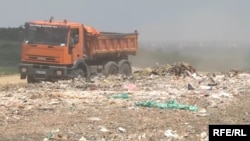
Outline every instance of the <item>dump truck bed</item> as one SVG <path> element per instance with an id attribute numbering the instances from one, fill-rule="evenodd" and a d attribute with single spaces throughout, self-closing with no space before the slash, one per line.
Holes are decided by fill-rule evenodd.
<path id="1" fill-rule="evenodd" d="M 131 33 L 123 33 L 103 32 L 99 32 L 101 33 L 97 36 L 87 36 L 88 40 L 87 42 L 89 51 L 89 56 L 93 58 L 98 57 L 96 58 L 103 57 L 117 57 L 131 55 L 135 55 L 137 51 L 138 47 L 137 38 L 138 40 L 138 34 L 137 32 Z"/>

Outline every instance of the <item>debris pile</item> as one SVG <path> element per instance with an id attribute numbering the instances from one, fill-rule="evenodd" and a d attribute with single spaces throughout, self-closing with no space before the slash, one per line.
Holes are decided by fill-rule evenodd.
<path id="1" fill-rule="evenodd" d="M 157 65 L 151 68 L 147 68 L 143 70 L 139 70 L 134 72 L 135 74 L 144 75 L 151 75 L 151 74 L 164 76 L 168 75 L 183 76 L 191 76 L 194 72 L 195 74 L 196 70 L 193 66 L 188 63 L 182 62 L 176 62 L 178 63 L 171 64 Z"/>

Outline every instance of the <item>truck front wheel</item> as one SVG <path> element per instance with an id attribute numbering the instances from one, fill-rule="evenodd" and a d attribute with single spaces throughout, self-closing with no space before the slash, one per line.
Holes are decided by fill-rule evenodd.
<path id="1" fill-rule="evenodd" d="M 28 75 L 27 78 L 27 83 L 37 83 L 38 81 L 33 78 L 35 77 Z"/>
<path id="2" fill-rule="evenodd" d="M 104 74 L 105 76 L 112 75 L 117 75 L 118 73 L 118 67 L 116 63 L 112 61 L 111 61 L 107 63 L 104 68 Z"/>

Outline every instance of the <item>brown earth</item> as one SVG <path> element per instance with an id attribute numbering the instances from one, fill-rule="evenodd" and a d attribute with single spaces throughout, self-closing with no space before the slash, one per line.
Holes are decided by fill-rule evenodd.
<path id="1" fill-rule="evenodd" d="M 18 74 L 14 75 L 10 75 L 6 76 L 7 75 L 1 76 L 0 77 L 0 84 L 13 84 L 22 83 L 26 83 L 26 80 L 20 79 L 20 75 L 16 75 Z"/>
<path id="2" fill-rule="evenodd" d="M 170 140 L 205 141 L 208 133 L 208 124 L 250 124 L 250 95 L 248 91 L 238 92 L 233 93 L 234 100 L 224 99 L 217 100 L 215 105 L 211 104 L 210 94 L 218 92 L 216 91 L 199 90 L 195 91 L 181 90 L 187 82 L 194 81 L 190 79 L 180 79 L 176 80 L 171 77 L 163 78 L 155 78 L 147 77 L 140 80 L 130 78 L 128 82 L 135 84 L 139 88 L 136 90 L 125 90 L 121 88 L 124 85 L 119 85 L 121 79 L 109 78 L 111 79 L 97 79 L 96 85 L 89 84 L 82 82 L 79 84 L 71 81 L 54 83 L 28 84 L 24 81 L 19 79 L 18 75 L 0 77 L 0 95 L 1 99 L 0 106 L 0 141 L 29 141 L 56 140 L 85 141 L 85 140 L 94 141 L 115 140 L 113 141 L 142 140 L 149 141 Z M 135 101 L 150 100 L 150 99 L 162 101 L 169 99 L 170 96 L 179 102 L 199 107 L 199 111 L 177 110 L 141 107 L 135 106 Z M 118 99 L 110 98 L 111 94 L 115 94 L 125 92 L 133 97 L 125 99 Z M 245 84 L 248 82 L 240 80 L 230 83 L 230 87 L 239 82 Z M 172 138 L 167 135 L 168 132 L 177 131 L 172 133 Z M 224 82 L 229 84 L 230 78 Z M 158 85 L 167 83 L 172 85 Z M 126 80 L 121 80 L 125 85 Z M 181 91 L 171 92 L 174 90 L 179 90 Z M 173 89 L 168 90 L 169 86 Z M 175 98 L 175 95 L 181 94 Z M 236 81 L 236 78 L 231 79 Z"/>

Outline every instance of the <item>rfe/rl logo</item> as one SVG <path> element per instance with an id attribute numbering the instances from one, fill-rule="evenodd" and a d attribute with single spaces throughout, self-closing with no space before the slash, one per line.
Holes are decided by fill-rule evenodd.
<path id="1" fill-rule="evenodd" d="M 244 134 L 244 133 L 243 129 L 213 129 L 213 136 L 247 136 L 247 134 Z"/>

